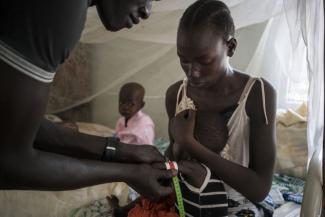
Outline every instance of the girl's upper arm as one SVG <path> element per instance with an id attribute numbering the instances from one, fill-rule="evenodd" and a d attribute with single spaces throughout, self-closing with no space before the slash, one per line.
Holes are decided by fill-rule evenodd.
<path id="1" fill-rule="evenodd" d="M 271 184 L 272 180 L 274 166 L 276 153 L 275 145 L 276 143 L 275 122 L 276 110 L 276 92 L 272 86 L 267 82 L 263 80 L 265 93 L 265 108 L 267 119 L 266 119 L 263 106 L 263 102 L 262 87 L 261 82 L 256 82 L 248 98 L 246 109 L 248 115 L 250 119 L 250 150 L 249 155 L 250 153 L 249 167 L 257 173 L 259 177 L 269 185 Z"/>
<path id="2" fill-rule="evenodd" d="M 166 92 L 165 103 L 166 109 L 168 116 L 169 120 L 174 117 L 176 105 L 177 95 L 178 89 L 181 84 L 181 81 L 172 85 L 168 88 Z M 169 125 L 168 123 L 168 132 L 169 136 L 170 144 L 165 153 L 165 154 L 170 160 L 174 160 L 173 153 L 173 145 L 174 141 L 171 135 Z"/>
<path id="3" fill-rule="evenodd" d="M 178 82 L 172 85 L 168 88 L 166 92 L 165 102 L 166 110 L 169 118 L 170 120 L 173 116 L 174 117 L 176 105 L 177 95 L 178 90 L 180 85 L 181 85 L 181 81 Z"/>

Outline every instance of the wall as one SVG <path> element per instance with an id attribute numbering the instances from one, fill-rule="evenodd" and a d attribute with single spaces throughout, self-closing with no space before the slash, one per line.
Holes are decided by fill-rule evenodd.
<path id="1" fill-rule="evenodd" d="M 88 52 L 89 50 L 87 46 L 79 43 L 70 54 L 68 59 L 61 65 L 57 71 L 54 81 L 51 85 L 51 89 L 48 101 L 47 109 L 47 113 L 55 113 L 59 116 L 64 120 L 71 121 L 91 121 L 91 108 L 89 104 L 86 104 L 79 106 L 67 111 L 59 112 L 63 109 L 70 106 L 76 102 L 90 95 L 91 93 L 91 80 L 92 76 L 90 71 L 88 57 Z"/>

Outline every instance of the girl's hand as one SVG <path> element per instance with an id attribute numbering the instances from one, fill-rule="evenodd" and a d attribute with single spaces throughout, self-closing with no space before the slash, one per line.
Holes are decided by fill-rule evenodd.
<path id="1" fill-rule="evenodd" d="M 192 110 L 187 110 L 180 113 L 175 117 L 170 120 L 170 124 L 169 126 L 171 135 L 176 143 L 180 145 L 180 147 L 184 149 L 185 150 L 189 148 L 194 140 L 194 129 L 195 125 L 196 111 Z"/>
<path id="2" fill-rule="evenodd" d="M 197 188 L 200 188 L 202 185 L 204 181 L 207 174 L 207 172 L 203 165 L 195 161 L 191 160 L 191 161 L 184 160 L 178 162 L 179 171 L 187 182 Z"/>

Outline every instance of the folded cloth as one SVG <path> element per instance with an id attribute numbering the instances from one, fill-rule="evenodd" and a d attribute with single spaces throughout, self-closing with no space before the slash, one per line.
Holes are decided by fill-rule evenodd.
<path id="1" fill-rule="evenodd" d="M 276 119 L 278 123 L 280 123 L 284 125 L 285 126 L 290 126 L 299 123 L 308 121 L 307 120 L 307 115 L 306 111 L 307 109 L 306 104 L 302 104 L 298 109 L 294 111 L 295 110 L 290 109 L 286 110 L 278 110 Z"/>
<path id="2" fill-rule="evenodd" d="M 174 195 L 170 195 L 168 198 L 161 200 L 158 202 L 153 202 L 143 197 L 140 198 L 140 202 L 132 209 L 128 212 L 128 217 L 179 217 L 175 210 L 175 199 Z"/>
<path id="3" fill-rule="evenodd" d="M 280 190 L 275 187 L 272 187 L 272 188 L 268 196 L 272 198 L 273 204 L 273 205 L 275 209 L 281 206 L 285 203 L 285 201 L 283 197 L 283 195 L 280 191 Z"/>
<path id="4" fill-rule="evenodd" d="M 283 196 L 286 201 L 289 201 L 294 202 L 298 204 L 302 204 L 302 202 L 303 196 L 299 194 L 298 195 L 296 194 L 288 193 L 284 193 Z"/>
<path id="5" fill-rule="evenodd" d="M 113 217 L 113 209 L 107 201 L 106 197 L 102 199 L 93 201 L 91 203 L 79 208 L 75 209 L 72 210 L 68 216 L 71 217 Z"/>
<path id="6" fill-rule="evenodd" d="M 264 216 L 272 216 L 275 209 L 276 209 L 281 206 L 287 201 L 294 202 L 301 205 L 302 201 L 304 184 L 305 183 L 302 179 L 290 176 L 275 173 L 273 177 L 272 187 L 271 190 L 265 200 L 260 203 L 256 204 L 255 204 L 258 208 L 262 208 L 264 212 Z"/>
<path id="7" fill-rule="evenodd" d="M 304 183 L 305 183 L 302 179 L 285 175 L 279 174 L 275 174 L 274 173 L 272 186 L 275 187 L 281 191 L 281 193 L 291 193 L 297 195 L 302 195 L 303 193 L 304 187 Z"/>
<path id="8" fill-rule="evenodd" d="M 285 203 L 282 193 L 276 188 L 275 189 L 272 185 L 272 188 L 267 197 L 261 202 L 255 205 L 259 208 L 263 209 L 264 215 L 264 217 L 269 217 L 273 216 L 275 209 L 279 207 Z"/>

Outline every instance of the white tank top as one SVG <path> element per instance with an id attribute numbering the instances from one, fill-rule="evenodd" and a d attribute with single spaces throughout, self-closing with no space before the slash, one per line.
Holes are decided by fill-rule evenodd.
<path id="1" fill-rule="evenodd" d="M 261 85 L 263 108 L 265 119 L 265 124 L 268 124 L 268 119 L 266 114 L 265 97 L 265 93 L 263 80 L 260 78 L 254 78 L 250 77 L 242 93 L 239 101 L 238 106 L 227 123 L 229 135 L 228 142 L 228 146 L 227 154 L 230 158 L 229 160 L 246 167 L 248 167 L 249 161 L 249 135 L 250 131 L 249 118 L 246 112 L 246 103 L 251 90 L 257 80 L 261 83 Z"/>
<path id="2" fill-rule="evenodd" d="M 248 168 L 249 162 L 249 139 L 250 127 L 249 118 L 246 112 L 246 103 L 249 95 L 256 81 L 261 83 L 263 110 L 265 118 L 265 124 L 268 125 L 268 118 L 266 113 L 265 96 L 265 92 L 263 80 L 260 78 L 256 78 L 250 77 L 243 91 L 239 100 L 238 105 L 229 120 L 227 124 L 228 130 L 229 135 L 227 143 L 224 149 L 220 154 L 223 157 L 233 162 Z M 191 109 L 196 110 L 194 103 L 186 94 L 187 85 L 187 81 L 185 78 L 183 84 L 180 86 L 177 98 L 176 109 L 175 115 L 180 112 L 187 109 Z M 251 209 L 256 209 L 256 207 L 241 194 L 231 187 L 224 182 L 228 197 L 228 198 L 238 202 L 240 201 L 246 206 Z M 230 207 L 228 215 L 231 217 L 236 216 L 236 207 L 233 211 Z M 260 217 L 261 216 L 257 210 L 256 211 L 256 217 Z M 181 100 L 180 97 L 180 93 L 183 92 Z"/>
<path id="3" fill-rule="evenodd" d="M 236 109 L 229 120 L 227 124 L 229 135 L 228 139 L 227 144 L 221 154 L 221 156 L 225 158 L 243 166 L 248 167 L 249 161 L 249 130 L 250 132 L 249 118 L 246 113 L 246 102 L 251 90 L 257 80 L 261 83 L 262 98 L 264 114 L 265 118 L 265 123 L 268 124 L 268 119 L 266 114 L 265 99 L 265 93 L 263 80 L 260 78 L 256 78 L 250 77 L 246 84 L 244 89 L 239 100 L 238 105 Z M 177 96 L 176 107 L 175 112 L 175 116 L 179 113 L 185 110 L 191 109 L 196 110 L 195 104 L 187 95 L 187 79 L 185 78 L 179 88 Z"/>
<path id="4" fill-rule="evenodd" d="M 255 83 L 257 81 L 261 83 L 262 98 L 264 115 L 265 117 L 265 124 L 268 124 L 268 119 L 266 113 L 265 98 L 264 81 L 260 78 L 256 78 L 250 77 L 246 84 L 244 89 L 239 100 L 238 105 L 227 124 L 229 135 L 228 139 L 227 144 L 221 154 L 225 158 L 243 166 L 248 168 L 249 160 L 249 135 L 250 131 L 249 118 L 246 112 L 246 103 L 251 90 Z M 182 111 L 187 109 L 191 109 L 196 110 L 194 102 L 187 96 L 187 79 L 184 79 L 183 84 L 179 88 L 177 99 L 175 116 Z"/>

